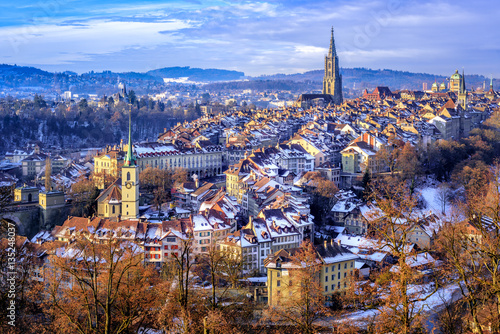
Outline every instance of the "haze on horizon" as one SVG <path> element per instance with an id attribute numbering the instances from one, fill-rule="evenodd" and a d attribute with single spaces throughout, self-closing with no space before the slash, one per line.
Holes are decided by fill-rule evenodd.
<path id="1" fill-rule="evenodd" d="M 381 68 L 448 75 L 463 67 L 466 73 L 500 77 L 500 45 L 494 24 L 500 15 L 500 4 L 494 1 L 402 0 L 311 1 L 303 0 L 223 1 L 219 0 L 165 1 L 111 0 L 48 0 L 38 1 L 18 0 L 15 7 L 10 3 L 0 3 L 0 63 L 33 66 L 52 71 L 70 70 L 81 73 L 92 70 L 133 71 L 142 72 L 163 67 L 184 66 L 238 70 L 252 76 L 281 73 L 290 74 L 323 68 L 324 55 L 328 52 L 331 26 L 335 27 L 335 38 L 341 67 Z"/>

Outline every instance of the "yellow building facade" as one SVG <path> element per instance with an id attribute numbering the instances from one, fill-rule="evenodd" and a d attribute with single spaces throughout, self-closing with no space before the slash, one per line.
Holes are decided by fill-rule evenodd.
<path id="1" fill-rule="evenodd" d="M 355 272 L 355 260 L 359 257 L 335 242 L 331 241 L 323 244 L 314 246 L 319 267 L 315 279 L 317 286 L 321 291 L 325 297 L 325 301 L 331 300 L 334 294 L 345 292 Z M 294 281 L 298 271 L 303 270 L 294 258 L 299 249 L 299 248 L 292 249 L 282 249 L 270 255 L 265 261 L 267 271 L 268 305 L 273 306 L 286 302 L 295 295 L 301 293 L 301 284 Z"/>

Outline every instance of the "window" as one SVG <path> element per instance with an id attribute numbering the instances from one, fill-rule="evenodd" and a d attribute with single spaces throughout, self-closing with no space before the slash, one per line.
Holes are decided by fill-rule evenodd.
<path id="1" fill-rule="evenodd" d="M 112 213 L 115 214 L 115 206 L 112 206 Z"/>
<path id="2" fill-rule="evenodd" d="M 337 287 L 339 290 L 340 288 L 340 282 L 338 282 Z"/>
<path id="3" fill-rule="evenodd" d="M 277 287 L 280 287 L 281 285 L 281 281 L 279 280 L 277 280 Z"/>
<path id="4" fill-rule="evenodd" d="M 341 277 L 341 273 L 339 271 L 338 275 L 338 279 L 342 278 Z M 339 284 L 340 284 L 340 283 L 339 282 Z M 340 287 L 340 286 L 339 285 L 339 287 Z"/>
<path id="5" fill-rule="evenodd" d="M 328 282 L 328 276 L 325 276 L 325 282 Z"/>
<path id="6" fill-rule="evenodd" d="M 281 277 L 281 274 L 278 270 L 277 275 L 277 277 Z"/>
<path id="7" fill-rule="evenodd" d="M 130 181 L 130 172 L 127 172 L 127 181 Z"/>
<path id="8" fill-rule="evenodd" d="M 338 266 L 338 270 L 342 269 L 341 268 L 341 264 L 339 262 Z"/>
<path id="9" fill-rule="evenodd" d="M 328 292 L 328 286 L 325 286 L 325 292 Z"/>
<path id="10" fill-rule="evenodd" d="M 344 278 L 348 277 L 347 276 L 347 272 L 344 272 Z"/>
<path id="11" fill-rule="evenodd" d="M 347 263 L 344 264 L 344 269 L 347 269 Z"/>
<path id="12" fill-rule="evenodd" d="M 165 240 L 167 242 L 176 242 L 176 238 L 174 237 L 166 237 Z"/>
<path id="13" fill-rule="evenodd" d="M 328 273 L 328 267 L 325 267 L 325 273 Z"/>
<path id="14" fill-rule="evenodd" d="M 335 278 L 335 276 L 333 273 L 331 276 L 331 277 L 332 282 Z"/>
<path id="15" fill-rule="evenodd" d="M 351 261 L 350 266 L 352 269 L 353 267 L 354 261 Z"/>
<path id="16" fill-rule="evenodd" d="M 166 250 L 168 250 L 168 245 L 165 245 L 164 248 Z"/>

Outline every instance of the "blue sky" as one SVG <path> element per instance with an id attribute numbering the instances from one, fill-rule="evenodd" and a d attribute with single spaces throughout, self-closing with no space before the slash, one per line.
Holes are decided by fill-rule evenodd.
<path id="1" fill-rule="evenodd" d="M 378 0 L 356 1 L 292 0 L 243 1 L 195 0 L 190 1 L 44 0 L 35 1 L 19 0 L 12 2 L 0 0 L 0 63 L 27 65 L 53 71 L 73 70 L 80 73 L 92 70 L 133 71 L 145 71 L 162 67 L 183 66 L 239 70 L 253 76 L 263 74 L 294 73 L 323 68 L 324 55 L 328 51 L 331 26 L 335 28 L 336 45 L 342 67 L 382 68 L 449 75 L 464 66 L 466 73 L 500 76 L 500 36 L 496 22 L 500 16 L 500 4 L 496 1 L 454 1 Z"/>

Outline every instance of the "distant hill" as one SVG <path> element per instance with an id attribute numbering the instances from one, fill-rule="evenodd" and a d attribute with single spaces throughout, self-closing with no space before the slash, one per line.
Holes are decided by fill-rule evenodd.
<path id="1" fill-rule="evenodd" d="M 32 67 L 2 64 L 0 64 L 0 75 L 5 76 L 9 75 L 14 76 L 21 76 L 19 75 L 26 76 L 36 75 L 43 76 L 52 76 L 53 74 L 49 72 L 36 68 Z"/>
<path id="2" fill-rule="evenodd" d="M 403 89 L 422 90 L 422 83 L 427 83 L 429 90 L 436 79 L 439 84 L 443 82 L 448 78 L 444 76 L 424 73 L 416 73 L 386 69 L 380 70 L 376 70 L 364 68 L 341 68 L 341 72 L 343 81 L 343 86 L 352 89 L 372 89 L 378 86 L 387 86 L 392 90 Z M 319 84 L 317 89 L 321 89 L 321 83 L 323 79 L 324 70 L 314 70 L 307 72 L 287 75 L 283 74 L 255 77 L 254 80 L 269 80 L 303 82 L 311 81 Z M 483 81 L 487 81 L 487 86 L 489 86 L 489 79 L 480 75 L 471 75 L 465 74 L 468 89 L 476 88 L 483 85 Z M 454 72 L 450 72 L 450 77 L 453 73 Z"/>
<path id="3" fill-rule="evenodd" d="M 192 68 L 188 67 L 170 67 L 148 71 L 147 74 L 152 76 L 164 78 L 178 78 L 187 77 L 191 81 L 204 82 L 223 81 L 227 81 L 238 80 L 244 77 L 244 72 L 232 71 L 233 70 L 210 69 Z"/>
<path id="4" fill-rule="evenodd" d="M 222 91 L 232 89 L 273 90 L 288 90 L 298 94 L 318 91 L 322 89 L 323 70 L 316 70 L 294 74 L 279 74 L 255 77 L 245 77 L 243 72 L 219 69 L 206 69 L 186 67 L 168 67 L 149 71 L 144 73 L 138 72 L 114 72 L 110 71 L 96 72 L 92 71 L 81 74 L 68 71 L 54 73 L 31 67 L 4 64 L 0 64 L 0 89 L 23 90 L 48 94 L 55 92 L 59 94 L 69 89 L 74 93 L 84 93 L 111 94 L 117 91 L 117 83 L 121 81 L 126 83 L 128 88 L 135 90 L 137 94 L 145 94 L 158 93 L 165 90 L 166 85 L 162 78 L 186 78 L 190 81 L 208 83 L 204 88 Z M 447 80 L 445 76 L 423 73 L 415 73 L 385 69 L 381 70 L 375 70 L 364 68 L 342 68 L 341 73 L 343 77 L 344 97 L 357 97 L 364 88 L 370 90 L 378 86 L 387 86 L 392 90 L 405 89 L 422 90 L 422 83 L 427 83 L 428 90 L 436 79 L 439 84 Z M 489 88 L 489 79 L 483 76 L 466 74 L 466 85 L 469 90 L 482 86 L 485 81 Z M 494 82 L 495 88 L 500 84 L 497 78 Z"/>

